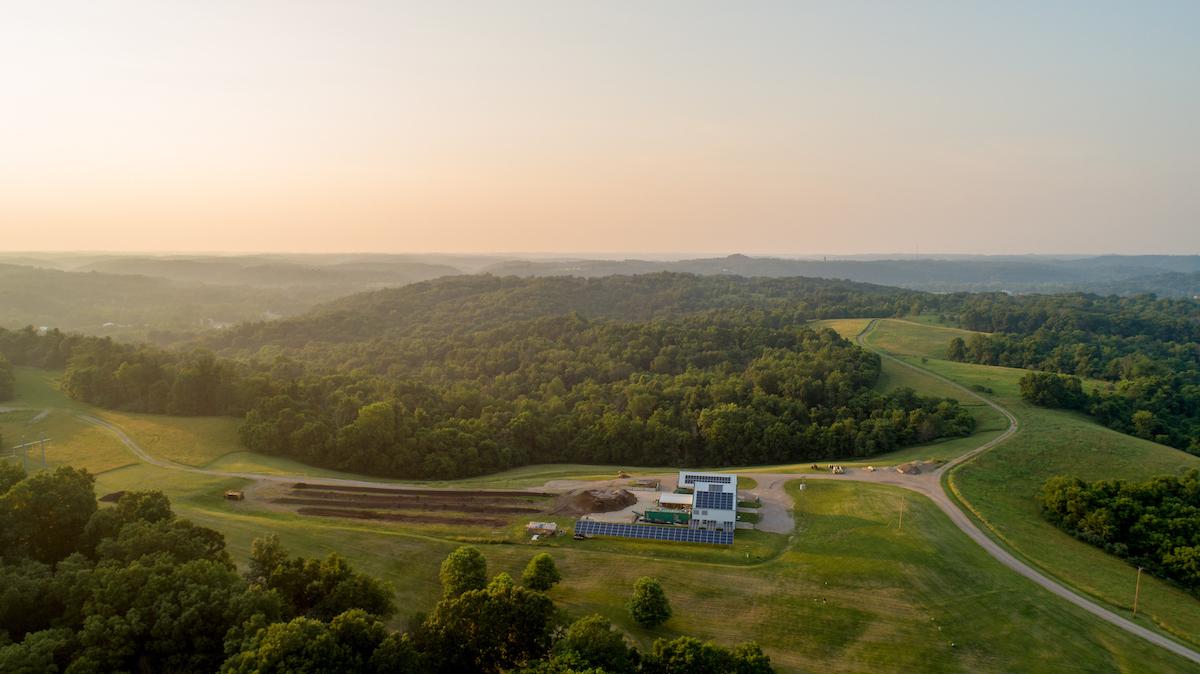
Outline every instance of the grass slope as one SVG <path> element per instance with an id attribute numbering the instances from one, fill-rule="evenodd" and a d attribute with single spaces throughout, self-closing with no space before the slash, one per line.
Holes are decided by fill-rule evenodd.
<path id="1" fill-rule="evenodd" d="M 1027 560 L 1050 575 L 1130 617 L 1136 571 L 1131 565 L 1097 548 L 1070 537 L 1041 518 L 1036 498 L 1045 480 L 1056 475 L 1076 475 L 1086 480 L 1109 479 L 1143 480 L 1156 475 L 1175 474 L 1200 465 L 1199 458 L 1174 449 L 1112 431 L 1079 414 L 1035 407 L 1021 400 L 1017 383 L 1025 370 L 949 362 L 930 356 L 961 331 L 892 320 L 881 321 L 869 340 L 872 345 L 885 348 L 916 363 L 923 356 L 929 359 L 923 366 L 967 386 L 979 385 L 994 389 L 992 397 L 1018 416 L 1022 428 L 1015 437 L 953 471 L 948 484 L 956 495 L 994 535 Z M 1200 601 L 1172 584 L 1143 575 L 1137 621 L 1159 629 L 1195 646 L 1200 645 Z"/>
<path id="2" fill-rule="evenodd" d="M 945 516 L 922 497 L 890 487 L 844 483 L 810 483 L 803 493 L 796 491 L 798 530 L 793 537 L 756 533 L 740 534 L 733 550 L 599 539 L 579 543 L 564 537 L 547 544 L 532 545 L 512 530 L 500 533 L 508 544 L 480 544 L 492 574 L 503 570 L 515 576 L 535 552 L 550 551 L 566 580 L 550 594 L 572 617 L 597 612 L 612 620 L 645 648 L 655 637 L 691 634 L 728 644 L 750 639 L 759 641 L 782 671 L 970 672 L 975 671 L 1188 671 L 1177 659 L 1091 618 L 1000 566 L 957 531 Z M 472 529 L 452 531 L 430 526 L 392 526 L 307 518 L 266 510 L 252 502 L 232 503 L 220 499 L 222 489 L 246 484 L 239 480 L 222 480 L 139 466 L 110 472 L 99 479 L 104 490 L 153 485 L 168 492 L 182 515 L 226 533 L 232 555 L 243 564 L 253 538 L 274 531 L 294 553 L 320 557 L 337 550 L 356 566 L 394 584 L 399 605 L 410 611 L 429 610 L 438 599 L 437 569 L 441 559 L 464 539 L 480 534 Z M 634 580 L 644 574 L 662 579 L 676 616 L 661 628 L 646 630 L 632 623 L 624 607 Z M 903 531 L 896 528 L 900 501 L 907 501 Z"/>
<path id="3" fill-rule="evenodd" d="M 106 431 L 77 419 L 75 412 L 86 407 L 72 401 L 57 390 L 55 374 L 29 368 L 15 368 L 17 398 L 6 402 L 2 407 L 16 410 L 0 414 L 0 432 L 6 448 L 41 438 L 48 438 L 45 455 L 47 468 L 62 465 L 82 466 L 95 473 L 133 464 L 135 460 L 118 440 Z M 42 456 L 40 448 L 28 448 L 28 466 L 30 470 L 41 467 Z M 20 456 L 5 460 L 21 462 Z"/>

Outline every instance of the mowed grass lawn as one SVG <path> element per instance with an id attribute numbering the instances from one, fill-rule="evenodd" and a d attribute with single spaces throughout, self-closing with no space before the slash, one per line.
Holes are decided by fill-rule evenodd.
<path id="1" fill-rule="evenodd" d="M 232 417 L 195 417 L 143 414 L 112 411 L 93 408 L 93 414 L 119 426 L 145 450 L 152 455 L 190 466 L 203 467 L 223 456 L 243 449 L 237 434 L 240 419 Z"/>
<path id="2" fill-rule="evenodd" d="M 1020 399 L 1018 382 L 1025 370 L 957 363 L 930 357 L 922 366 L 969 387 L 977 385 L 993 389 L 992 397 L 1018 416 L 1022 426 L 1017 435 L 952 472 L 947 483 L 955 494 L 994 535 L 1039 569 L 1130 617 L 1136 572 L 1133 566 L 1095 547 L 1072 538 L 1044 520 L 1036 500 L 1044 481 L 1055 475 L 1074 475 L 1086 480 L 1111 479 L 1142 480 L 1158 475 L 1179 473 L 1200 466 L 1200 457 L 1106 429 L 1080 414 L 1034 407 Z M 1137 621 L 1157 628 L 1195 646 L 1200 645 L 1200 600 L 1165 582 L 1143 574 Z M 891 320 L 880 322 L 868 341 L 876 347 L 886 343 L 913 362 L 962 331 Z"/>
<path id="3" fill-rule="evenodd" d="M 918 370 L 885 358 L 881 362 L 881 375 L 874 388 L 882 393 L 901 388 L 911 388 L 920 395 L 956 399 L 973 414 L 976 420 L 975 432 L 971 436 L 941 440 L 924 445 L 905 448 L 865 459 L 840 461 L 845 465 L 866 465 L 889 466 L 916 460 L 942 461 L 954 458 L 1000 435 L 1007 427 L 1007 418 L 976 398 L 964 396 L 959 389 Z M 815 326 L 832 328 L 845 338 L 853 340 L 870 324 L 871 319 L 831 319 L 812 322 Z M 789 470 L 807 471 L 808 465 L 797 465 Z M 880 331 L 877 327 L 871 336 L 872 340 L 879 336 Z M 924 339 L 928 346 L 935 340 Z M 902 325 L 903 321 L 890 321 Z"/>
<path id="4" fill-rule="evenodd" d="M 16 398 L 1 405 L 6 408 L 18 408 L 14 411 L 0 414 L 0 432 L 7 447 L 47 437 L 45 458 L 47 467 L 52 468 L 61 465 L 72 465 L 86 468 L 94 474 L 134 463 L 135 459 L 111 433 L 77 418 L 76 412 L 89 407 L 69 399 L 57 389 L 58 373 L 30 368 L 14 368 L 16 383 Z M 42 466 L 41 447 L 30 447 L 28 451 L 28 467 L 31 471 Z M 21 462 L 20 457 L 5 460 Z"/>
<path id="5" fill-rule="evenodd" d="M 734 549 L 601 539 L 578 542 L 564 536 L 545 544 L 531 544 L 512 527 L 504 543 L 475 542 L 488 559 L 490 574 L 504 571 L 516 577 L 535 552 L 551 553 L 565 578 L 550 594 L 573 618 L 596 612 L 608 617 L 645 648 L 656 638 L 690 634 L 728 644 L 754 639 L 763 645 L 780 671 L 883 672 L 1020 672 L 1188 671 L 1186 664 L 1077 610 L 999 565 L 960 533 L 945 516 L 921 496 L 889 487 L 862 484 L 810 482 L 803 494 L 793 488 L 798 526 L 795 536 L 740 532 Z M 99 489 L 161 488 L 171 496 L 178 513 L 226 534 L 231 554 L 243 567 L 253 538 L 275 532 L 294 554 L 319 557 L 338 551 L 356 567 L 393 583 L 401 613 L 392 623 L 399 627 L 412 612 L 430 610 L 440 596 L 436 570 L 444 556 L 477 533 L 469 526 L 458 532 L 441 527 L 380 525 L 267 511 L 255 502 L 228 503 L 219 496 L 224 489 L 248 485 L 246 481 L 205 477 L 138 465 L 101 475 Z M 643 574 L 661 579 L 676 615 L 664 625 L 651 631 L 633 624 L 624 606 L 634 581 Z M 905 501 L 904 529 L 896 528 L 901 501 Z"/>

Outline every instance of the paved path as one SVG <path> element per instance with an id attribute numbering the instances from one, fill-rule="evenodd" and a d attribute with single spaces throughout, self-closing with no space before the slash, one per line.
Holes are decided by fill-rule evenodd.
<path id="1" fill-rule="evenodd" d="M 992 407 L 1008 419 L 1009 426 L 1001 435 L 929 472 L 913 475 L 901 474 L 890 468 L 873 471 L 851 468 L 843 476 L 824 473 L 750 473 L 760 484 L 759 494 L 764 500 L 781 507 L 764 509 L 764 518 L 759 525 L 760 529 L 789 533 L 795 529 L 790 514 L 792 503 L 783 486 L 789 481 L 797 479 L 824 479 L 857 481 L 891 485 L 915 491 L 926 496 L 946 514 L 956 526 L 1002 564 L 1061 598 L 1097 617 L 1127 632 L 1194 662 L 1200 663 L 1200 653 L 1156 632 L 1149 630 L 1082 596 L 1053 580 L 1017 558 L 985 534 L 963 511 L 944 489 L 941 479 L 946 472 L 1005 441 L 1019 430 L 1019 420 L 1006 408 L 947 378 L 873 348 L 865 343 L 865 337 L 875 328 L 877 321 L 873 319 L 855 339 L 860 345 L 895 363 L 934 378 Z M 80 414 L 80 419 L 108 429 L 142 461 L 160 467 L 208 475 L 275 482 L 303 481 L 308 483 L 353 486 L 382 486 L 428 488 L 427 485 L 388 483 L 376 481 L 219 471 L 187 466 L 150 455 L 119 427 L 96 417 Z M 562 480 L 544 486 L 564 487 L 574 481 Z"/>
<path id="2" fill-rule="evenodd" d="M 969 460 L 1009 438 L 1019 429 L 1019 421 L 1010 411 L 996 403 L 947 378 L 872 348 L 863 340 L 876 326 L 874 319 L 856 338 L 859 344 L 894 362 L 935 378 L 993 407 L 1009 420 L 1009 427 L 1002 435 L 983 445 L 958 457 L 926 475 L 911 476 L 919 479 L 895 479 L 909 477 L 894 473 L 886 479 L 867 479 L 863 481 L 882 482 L 912 489 L 928 496 L 962 531 L 1002 564 L 1070 603 L 1115 626 L 1196 663 L 1200 663 L 1200 653 L 1156 632 L 1149 630 L 1082 596 L 1046 576 L 1014 556 L 981 531 L 942 487 L 941 478 L 946 471 Z M 862 480 L 877 473 L 857 471 L 849 479 Z M 814 475 L 809 477 L 846 478 L 849 476 Z"/>

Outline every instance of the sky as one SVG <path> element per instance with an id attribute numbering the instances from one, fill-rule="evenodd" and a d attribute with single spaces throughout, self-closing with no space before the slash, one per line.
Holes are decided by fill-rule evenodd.
<path id="1" fill-rule="evenodd" d="M 396 2 L 48 0 L 7 4 L 0 25 L 0 250 L 746 253 L 780 255 L 872 253 L 1200 253 L 1200 2 L 620 2 Z"/>

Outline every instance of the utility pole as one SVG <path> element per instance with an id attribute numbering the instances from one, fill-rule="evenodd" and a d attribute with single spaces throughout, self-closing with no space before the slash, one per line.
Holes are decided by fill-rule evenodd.
<path id="1" fill-rule="evenodd" d="M 43 468 L 47 468 L 46 455 L 46 444 L 47 438 L 43 437 L 40 442 L 41 452 L 42 458 Z"/>
<path id="2" fill-rule="evenodd" d="M 1133 617 L 1136 618 L 1140 591 L 1140 578 L 1142 571 L 1142 567 L 1138 566 L 1135 584 L 1135 595 L 1133 603 Z"/>
<path id="3" fill-rule="evenodd" d="M 903 523 L 903 519 L 906 505 L 906 499 L 902 498 L 898 529 L 902 530 Z"/>

